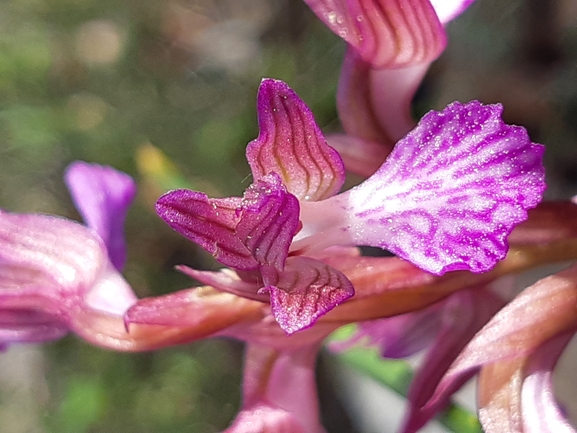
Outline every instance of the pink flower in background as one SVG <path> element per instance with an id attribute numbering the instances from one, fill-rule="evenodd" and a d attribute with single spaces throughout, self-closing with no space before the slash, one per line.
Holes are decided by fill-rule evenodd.
<path id="1" fill-rule="evenodd" d="M 128 208 L 136 193 L 136 186 L 130 177 L 109 167 L 77 162 L 70 165 L 66 174 L 66 181 L 78 209 L 88 224 L 88 228 L 65 218 L 36 214 L 14 214 L 0 211 L 0 344 L 5 345 L 15 342 L 32 342 L 52 340 L 62 337 L 71 327 L 70 318 L 73 311 L 91 309 L 121 315 L 136 301 L 135 295 L 118 271 L 123 265 L 125 258 L 125 246 L 123 232 L 123 223 Z"/>
<path id="2" fill-rule="evenodd" d="M 479 418 L 486 433 L 539 433 L 575 432 L 555 401 L 552 383 L 552 371 L 563 350 L 577 329 L 577 266 L 569 269 L 541 280 L 525 290 L 493 317 L 467 345 L 442 378 L 435 391 L 421 406 L 424 411 L 434 407 L 462 385 L 464 377 L 479 372 L 478 389 Z"/>
<path id="3" fill-rule="evenodd" d="M 316 15 L 336 34 L 346 41 L 348 45 L 341 73 L 337 96 L 337 106 L 341 123 L 347 135 L 337 134 L 328 137 L 329 141 L 341 154 L 346 163 L 346 169 L 367 177 L 377 170 L 396 142 L 414 127 L 415 122 L 411 114 L 411 101 L 430 65 L 443 51 L 447 42 L 444 26 L 466 9 L 474 0 L 419 0 L 415 1 L 399 0 L 305 0 Z"/>
<path id="4" fill-rule="evenodd" d="M 369 245 L 384 248 L 428 271 L 438 274 L 453 270 L 487 271 L 506 255 L 506 237 L 515 225 L 527 218 L 526 210 L 539 202 L 545 187 L 541 162 L 542 146 L 531 143 L 524 128 L 505 125 L 500 118 L 501 106 L 484 106 L 476 101 L 468 104 L 452 103 L 442 113 L 431 112 L 424 116 L 418 126 L 399 142 L 387 160 L 374 175 L 361 184 L 341 194 L 337 194 L 344 181 L 344 169 L 338 153 L 328 146 L 309 109 L 285 83 L 265 78 L 260 86 L 258 98 L 259 137 L 248 145 L 246 152 L 254 182 L 241 198 L 210 199 L 203 193 L 186 190 L 170 191 L 158 200 L 157 212 L 170 226 L 207 250 L 222 264 L 236 271 L 203 272 L 181 267 L 185 272 L 206 284 L 250 298 L 270 301 L 273 314 L 283 329 L 289 334 L 312 325 L 318 318 L 353 295 L 353 285 L 339 270 L 318 259 L 323 250 L 335 246 Z"/>

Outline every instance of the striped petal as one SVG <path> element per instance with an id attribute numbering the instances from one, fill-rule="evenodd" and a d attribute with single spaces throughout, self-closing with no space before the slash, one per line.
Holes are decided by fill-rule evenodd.
<path id="1" fill-rule="evenodd" d="M 240 220 L 238 212 L 242 198 L 210 199 L 203 193 L 182 189 L 168 192 L 157 201 L 156 208 L 157 212 L 173 229 L 199 245 L 209 252 L 221 263 L 235 269 L 250 270 L 258 268 L 258 262 L 254 259 L 242 240 L 236 235 L 236 228 Z"/>
<path id="2" fill-rule="evenodd" d="M 270 266 L 263 266 L 261 270 L 265 287 L 258 293 L 269 293 L 272 312 L 275 318 L 281 327 L 288 335 L 311 326 L 317 319 L 353 295 L 354 291 L 352 284 L 341 272 L 322 262 L 306 257 L 288 257 L 285 270 L 281 272 Z"/>
<path id="3" fill-rule="evenodd" d="M 271 173 L 256 181 L 245 191 L 240 209 L 240 220 L 236 229 L 236 236 L 242 240 L 256 261 L 263 265 L 270 265 L 282 271 L 293 238 L 299 226 L 299 202 L 295 196 L 287 192 L 279 177 L 276 173 Z"/>
<path id="4" fill-rule="evenodd" d="M 323 242 L 326 246 L 332 236 L 333 244 L 371 245 L 384 248 L 428 271 L 439 275 L 454 270 L 487 271 L 506 255 L 508 248 L 506 238 L 514 226 L 527 218 L 527 209 L 535 207 L 541 199 L 545 187 L 542 163 L 543 146 L 532 143 L 524 128 L 506 125 L 501 119 L 502 106 L 498 105 L 484 105 L 474 101 L 467 104 L 453 103 L 440 113 L 432 111 L 423 117 L 418 126 L 398 143 L 387 160 L 376 173 L 360 185 L 338 196 L 319 203 L 308 203 L 302 209 L 303 230 L 293 248 L 313 247 L 315 243 Z M 315 239 L 314 232 L 322 234 L 322 239 Z"/>
<path id="5" fill-rule="evenodd" d="M 300 200 L 320 200 L 336 194 L 340 189 L 344 181 L 344 166 L 338 153 L 327 144 L 310 110 L 291 88 L 279 80 L 266 79 L 261 82 L 258 94 L 258 117 L 260 132 L 258 138 L 247 145 L 246 155 L 256 181 L 273 172 L 279 175 L 288 191 Z"/>
<path id="6" fill-rule="evenodd" d="M 351 45 L 362 59 L 377 68 L 392 68 L 432 61 L 442 52 L 446 43 L 446 36 L 442 25 L 429 0 L 305 0 L 316 15 L 335 33 Z"/>

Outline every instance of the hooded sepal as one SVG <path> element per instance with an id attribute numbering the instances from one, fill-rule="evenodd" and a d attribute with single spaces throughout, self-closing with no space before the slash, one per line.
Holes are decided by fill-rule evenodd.
<path id="1" fill-rule="evenodd" d="M 345 178 L 343 163 L 338 153 L 328 145 L 309 108 L 287 84 L 279 80 L 264 79 L 259 87 L 257 107 L 260 132 L 258 137 L 247 146 L 246 154 L 255 182 L 270 173 L 276 173 L 282 180 L 288 191 L 300 200 L 315 201 L 334 195 L 340 190 Z"/>

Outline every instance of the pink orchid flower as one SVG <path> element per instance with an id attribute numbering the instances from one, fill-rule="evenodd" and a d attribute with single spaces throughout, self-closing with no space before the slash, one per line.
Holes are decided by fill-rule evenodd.
<path id="1" fill-rule="evenodd" d="M 201 192 L 182 190 L 170 191 L 157 201 L 157 212 L 173 228 L 207 250 L 222 264 L 232 269 L 216 273 L 180 268 L 203 283 L 249 298 L 270 302 L 274 317 L 288 334 L 309 327 L 320 317 L 353 295 L 353 286 L 341 271 L 320 258 L 330 247 L 364 245 L 384 248 L 428 271 L 439 275 L 454 270 L 487 271 L 506 255 L 506 237 L 515 225 L 527 218 L 526 210 L 539 202 L 545 186 L 541 159 L 543 148 L 531 142 L 523 128 L 505 125 L 500 118 L 501 106 L 484 106 L 476 101 L 468 104 L 452 103 L 442 113 L 431 112 L 424 116 L 418 126 L 399 142 L 385 163 L 366 182 L 337 195 L 344 181 L 344 167 L 338 153 L 327 144 L 309 109 L 285 83 L 265 78 L 261 84 L 258 95 L 259 137 L 248 145 L 246 153 L 254 181 L 242 197 L 211 199 Z"/>
<path id="2" fill-rule="evenodd" d="M 305 0 L 316 15 L 336 34 L 346 41 L 348 45 L 342 69 L 337 96 L 337 106 L 341 123 L 347 135 L 329 135 L 329 141 L 341 154 L 348 170 L 366 176 L 376 171 L 396 143 L 416 125 L 411 115 L 411 101 L 430 65 L 444 50 L 447 40 L 444 26 L 467 9 L 474 0 Z"/>
<path id="3" fill-rule="evenodd" d="M 107 167 L 77 162 L 68 167 L 66 181 L 77 207 L 89 226 L 87 227 L 66 219 L 44 215 L 20 215 L 0 211 L 0 344 L 4 346 L 14 342 L 34 342 L 52 340 L 62 337 L 71 328 L 70 311 L 87 308 L 121 315 L 137 300 L 132 291 L 118 271 L 126 260 L 123 230 L 124 218 L 136 191 L 135 183 L 127 175 Z"/>
<path id="4" fill-rule="evenodd" d="M 509 304 L 496 314 L 467 345 L 441 379 L 434 393 L 421 406 L 424 411 L 434 407 L 461 386 L 464 378 L 479 372 L 478 393 L 479 417 L 486 433 L 532 433 L 575 432 L 555 401 L 551 378 L 553 369 L 563 350 L 577 329 L 577 266 L 546 278 L 526 289 Z"/>

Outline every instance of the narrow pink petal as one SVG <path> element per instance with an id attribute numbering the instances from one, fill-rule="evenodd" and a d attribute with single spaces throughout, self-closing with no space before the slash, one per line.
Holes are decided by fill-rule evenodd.
<path id="1" fill-rule="evenodd" d="M 302 210 L 303 229 L 293 248 L 310 248 L 321 243 L 369 245 L 382 247 L 426 270 L 439 275 L 451 270 L 468 270 L 478 273 L 489 270 L 506 255 L 508 248 L 506 238 L 514 226 L 527 218 L 527 210 L 539 204 L 545 187 L 542 160 L 543 147 L 531 142 L 523 128 L 504 124 L 501 119 L 502 106 L 498 105 L 485 106 L 474 101 L 467 104 L 453 103 L 441 112 L 431 112 L 424 116 L 417 127 L 398 143 L 388 159 L 376 173 L 360 185 L 338 196 L 319 203 L 308 203 Z M 315 238 L 314 233 L 323 233 L 323 240 Z"/>
<path id="2" fill-rule="evenodd" d="M 110 167 L 78 161 L 69 165 L 65 173 L 65 181 L 76 206 L 87 225 L 95 230 L 103 240 L 106 245 L 112 262 L 117 269 L 121 269 L 126 259 L 126 245 L 124 235 L 124 223 L 127 212 L 136 194 L 136 185 L 131 177 Z"/>
<path id="3" fill-rule="evenodd" d="M 209 252 L 221 263 L 235 269 L 249 270 L 258 268 L 258 263 L 244 244 L 243 239 L 239 239 L 235 231 L 240 219 L 239 210 L 241 203 L 241 198 L 215 199 L 210 199 L 203 193 L 183 189 L 171 191 L 159 198 L 156 205 L 156 211 L 173 229 L 199 245 Z"/>
<path id="4" fill-rule="evenodd" d="M 261 268 L 265 287 L 260 292 L 269 293 L 272 312 L 275 318 L 281 327 L 288 335 L 311 326 L 317 319 L 353 295 L 354 291 L 352 284 L 341 272 L 322 262 L 306 257 L 288 257 L 284 271 L 280 272 L 273 267 L 265 266 Z"/>
<path id="5" fill-rule="evenodd" d="M 246 154 L 255 182 L 270 173 L 275 173 L 280 176 L 288 191 L 300 200 L 319 200 L 336 194 L 340 189 L 344 181 L 344 166 L 338 153 L 327 144 L 310 110 L 294 91 L 280 80 L 264 79 L 259 87 L 258 98 L 258 117 L 260 132 L 258 138 L 247 145 Z"/>
<path id="6" fill-rule="evenodd" d="M 359 343 L 378 347 L 381 355 L 386 358 L 398 359 L 407 357 L 415 354 L 429 346 L 439 331 L 442 319 L 441 310 L 443 304 L 439 303 L 422 310 L 387 318 L 368 321 L 359 323 L 357 330 L 351 339 L 331 345 L 331 349 L 338 350 L 345 350 Z"/>
<path id="7" fill-rule="evenodd" d="M 299 226 L 299 201 L 295 196 L 287 192 L 278 175 L 274 172 L 255 181 L 245 192 L 240 210 L 240 220 L 236 228 L 236 236 L 241 239 L 256 261 L 263 265 L 270 265 L 282 271 L 291 244 Z"/>
<path id="8" fill-rule="evenodd" d="M 528 364 L 524 372 L 526 376 L 521 391 L 523 427 L 523 433 L 576 433 L 574 429 L 560 409 L 554 396 L 552 376 L 554 367 L 567 344 L 573 336 L 574 332 L 569 332 L 553 338 L 541 346 L 530 356 Z"/>
<path id="9" fill-rule="evenodd" d="M 351 45 L 362 59 L 377 68 L 391 68 L 432 61 L 442 52 L 446 43 L 446 36 L 442 25 L 435 11 L 428 0 L 305 0 L 311 9 L 332 31 Z"/>
<path id="10" fill-rule="evenodd" d="M 228 292 L 239 296 L 262 301 L 267 301 L 266 295 L 260 295 L 256 293 L 261 286 L 255 281 L 244 281 L 237 273 L 230 269 L 224 268 L 217 272 L 196 270 L 183 265 L 175 267 L 180 271 L 192 278 L 196 279 L 203 284 L 211 286 L 218 290 Z"/>

